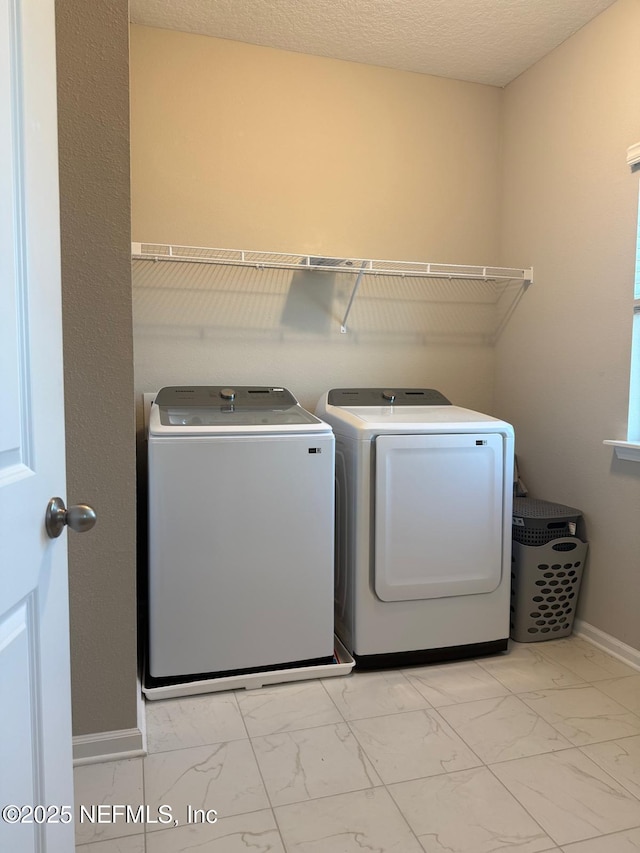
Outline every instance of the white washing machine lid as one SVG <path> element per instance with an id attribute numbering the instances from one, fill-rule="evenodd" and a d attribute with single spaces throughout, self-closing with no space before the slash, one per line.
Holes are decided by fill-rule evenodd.
<path id="1" fill-rule="evenodd" d="M 367 389 L 333 389 L 322 396 L 316 409 L 316 414 L 331 425 L 335 432 L 362 440 L 373 438 L 377 435 L 413 433 L 424 431 L 439 433 L 462 432 L 495 432 L 513 436 L 513 427 L 505 422 L 482 413 L 452 405 L 443 395 L 432 389 Z"/>
<path id="2" fill-rule="evenodd" d="M 151 407 L 149 426 L 149 436 L 175 437 L 180 436 L 235 435 L 306 434 L 331 433 L 331 427 L 300 406 L 293 394 L 283 387 L 255 386 L 173 386 L 163 388 L 157 395 Z"/>

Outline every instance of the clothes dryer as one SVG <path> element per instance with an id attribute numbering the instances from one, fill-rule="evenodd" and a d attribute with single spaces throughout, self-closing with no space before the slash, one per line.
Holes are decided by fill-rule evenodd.
<path id="1" fill-rule="evenodd" d="M 320 400 L 315 413 L 333 427 L 336 439 L 336 568 L 335 601 L 336 632 L 360 666 L 397 665 L 472 656 L 506 650 L 509 633 L 510 577 L 514 438 L 513 426 L 489 416 L 453 405 L 440 393 L 432 389 L 351 388 L 330 390 Z"/>
<path id="2" fill-rule="evenodd" d="M 167 684 L 333 661 L 334 438 L 330 427 L 302 408 L 287 389 L 261 386 L 228 388 L 183 386 L 162 388 L 151 407 L 149 434 L 149 533 L 147 685 Z"/>

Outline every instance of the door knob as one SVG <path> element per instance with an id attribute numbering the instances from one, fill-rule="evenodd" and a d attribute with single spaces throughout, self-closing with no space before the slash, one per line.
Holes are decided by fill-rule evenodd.
<path id="1" fill-rule="evenodd" d="M 97 517 L 94 509 L 88 505 L 82 504 L 72 506 L 67 509 L 63 500 L 58 497 L 54 497 L 48 503 L 45 519 L 45 525 L 48 536 L 53 539 L 59 537 L 65 525 L 80 533 L 88 531 L 95 525 Z"/>

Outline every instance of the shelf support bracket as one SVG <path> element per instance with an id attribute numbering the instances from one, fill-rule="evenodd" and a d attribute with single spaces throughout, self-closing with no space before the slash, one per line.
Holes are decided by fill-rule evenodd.
<path id="1" fill-rule="evenodd" d="M 359 271 L 350 296 L 343 319 L 341 325 L 341 333 L 345 334 L 347 331 L 346 323 L 363 276 L 368 261 L 364 260 Z"/>

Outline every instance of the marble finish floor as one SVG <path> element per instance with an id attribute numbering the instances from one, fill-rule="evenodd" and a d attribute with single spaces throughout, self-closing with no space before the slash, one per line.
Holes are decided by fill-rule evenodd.
<path id="1" fill-rule="evenodd" d="M 152 819 L 166 805 L 178 826 L 124 822 L 76 825 L 77 853 L 364 853 L 638 853 L 640 849 L 640 673 L 577 637 L 534 644 L 512 644 L 508 654 L 463 662 L 365 673 L 355 671 L 350 676 L 146 703 L 148 756 L 75 768 L 76 804 L 146 804 Z M 199 822 L 188 822 L 187 806 L 202 810 Z M 208 808 L 218 812 L 215 824 L 203 819 Z"/>

